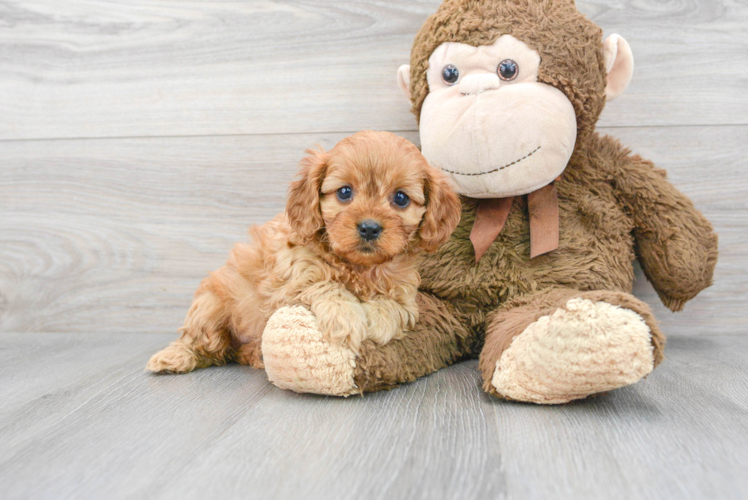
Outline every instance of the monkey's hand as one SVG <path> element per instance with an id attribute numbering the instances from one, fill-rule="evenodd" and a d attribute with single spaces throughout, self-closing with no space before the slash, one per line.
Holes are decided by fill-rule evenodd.
<path id="1" fill-rule="evenodd" d="M 413 329 L 418 319 L 418 310 L 414 300 L 411 308 L 394 300 L 385 298 L 376 298 L 362 303 L 363 307 L 366 312 L 368 323 L 367 337 L 380 345 L 384 345 L 394 338 L 402 335 L 404 331 L 408 331 Z"/>
<path id="2" fill-rule="evenodd" d="M 652 163 L 637 156 L 633 156 L 622 150 L 620 155 L 613 160 L 618 172 L 613 172 L 613 183 L 619 199 L 634 221 L 634 233 L 638 255 L 643 271 L 653 285 L 665 306 L 674 311 L 682 310 L 685 303 L 711 284 L 718 253 L 717 247 L 718 239 L 710 223 L 694 206 L 691 200 L 677 190 L 666 178 L 665 170 L 656 169 Z"/>

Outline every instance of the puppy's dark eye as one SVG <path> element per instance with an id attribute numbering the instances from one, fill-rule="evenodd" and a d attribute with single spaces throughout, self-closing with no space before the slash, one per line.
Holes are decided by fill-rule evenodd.
<path id="1" fill-rule="evenodd" d="M 395 193 L 393 200 L 393 203 L 400 208 L 404 208 L 408 206 L 410 202 L 408 195 L 401 191 Z"/>
<path id="2" fill-rule="evenodd" d="M 443 69 L 442 73 L 442 77 L 445 83 L 449 85 L 454 85 L 458 81 L 459 77 L 459 71 L 456 66 L 451 64 L 447 64 Z"/>
<path id="3" fill-rule="evenodd" d="M 505 81 L 509 81 L 514 80 L 517 76 L 519 72 L 519 68 L 516 62 L 510 59 L 506 59 L 499 64 L 497 71 L 500 78 Z"/>
<path id="4" fill-rule="evenodd" d="M 346 202 L 351 200 L 353 196 L 352 188 L 348 186 L 345 186 L 338 189 L 336 194 L 338 199 L 342 202 Z"/>

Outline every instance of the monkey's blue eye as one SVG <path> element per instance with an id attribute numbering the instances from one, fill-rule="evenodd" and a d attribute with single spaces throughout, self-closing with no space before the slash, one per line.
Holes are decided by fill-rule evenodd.
<path id="1" fill-rule="evenodd" d="M 445 83 L 449 85 L 454 85 L 458 81 L 459 77 L 459 71 L 456 66 L 451 64 L 447 64 L 443 69 L 442 73 L 442 77 Z"/>
<path id="2" fill-rule="evenodd" d="M 351 200 L 353 196 L 353 192 L 351 187 L 347 186 L 346 186 L 339 188 L 337 191 L 337 198 L 342 202 L 346 202 Z"/>
<path id="3" fill-rule="evenodd" d="M 510 59 L 506 59 L 499 64 L 497 72 L 500 78 L 505 81 L 509 81 L 514 80 L 517 76 L 519 72 L 519 68 L 516 62 Z"/>
<path id="4" fill-rule="evenodd" d="M 406 193 L 399 191 L 394 194 L 393 203 L 397 206 L 401 208 L 405 208 L 410 204 L 410 199 Z"/>

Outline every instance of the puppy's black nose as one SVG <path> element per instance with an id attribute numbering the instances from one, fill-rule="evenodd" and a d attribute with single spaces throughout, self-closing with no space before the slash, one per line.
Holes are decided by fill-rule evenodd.
<path id="1" fill-rule="evenodd" d="M 358 228 L 359 234 L 362 239 L 366 241 L 373 241 L 379 238 L 382 231 L 382 227 L 376 222 L 372 220 L 365 220 L 358 224 Z"/>

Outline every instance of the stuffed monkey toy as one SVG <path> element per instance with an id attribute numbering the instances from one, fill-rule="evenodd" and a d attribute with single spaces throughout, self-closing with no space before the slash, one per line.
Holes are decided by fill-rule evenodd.
<path id="1" fill-rule="evenodd" d="M 446 0 L 421 28 L 413 46 L 410 65 L 399 68 L 398 80 L 418 121 L 423 154 L 431 164 L 447 172 L 462 199 L 462 220 L 449 241 L 435 254 L 427 256 L 420 268 L 419 322 L 410 333 L 381 347 L 367 342 L 358 353 L 330 344 L 318 334 L 312 314 L 300 307 L 277 310 L 266 327 L 262 348 L 268 378 L 280 387 L 302 392 L 344 395 L 392 388 L 464 359 L 478 357 L 484 390 L 499 398 L 545 404 L 563 403 L 633 384 L 649 374 L 662 361 L 665 339 L 647 305 L 630 294 L 634 278 L 632 262 L 636 258 L 666 306 L 676 312 L 711 283 L 717 256 L 717 239 L 709 222 L 667 181 L 665 172 L 622 146 L 616 139 L 598 134 L 594 129 L 605 103 L 625 91 L 633 73 L 633 57 L 627 41 L 614 34 L 603 41 L 601 29 L 579 12 L 572 0 Z"/>

